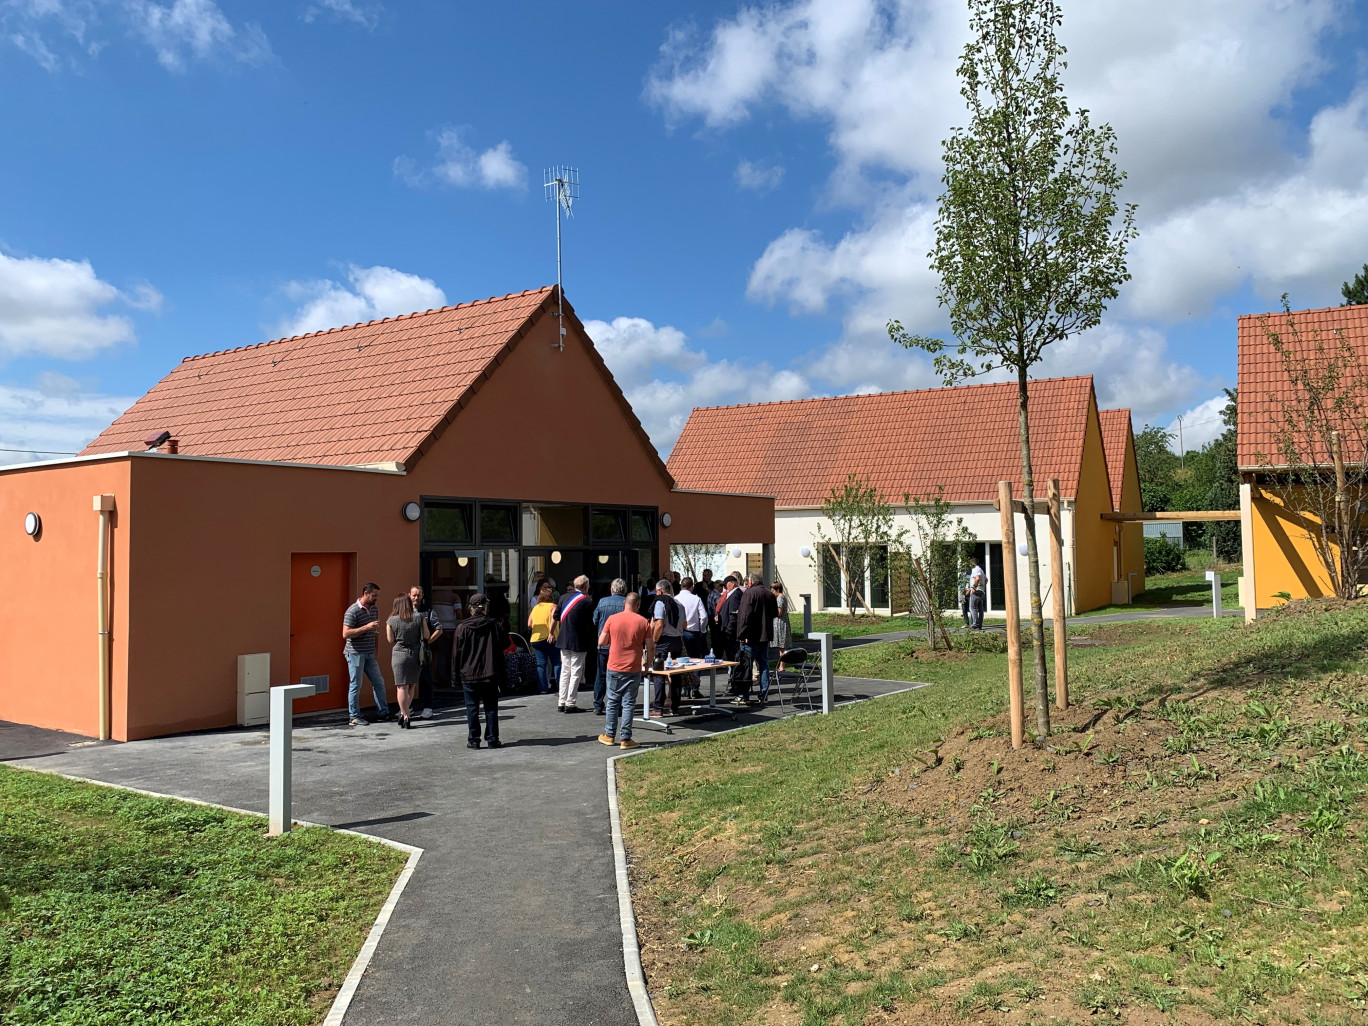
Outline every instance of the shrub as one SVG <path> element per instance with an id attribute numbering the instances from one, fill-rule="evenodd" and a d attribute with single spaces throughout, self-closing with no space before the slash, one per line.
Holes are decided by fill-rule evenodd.
<path id="1" fill-rule="evenodd" d="M 1162 538 L 1146 537 L 1144 541 L 1145 555 L 1145 570 L 1147 575 L 1178 572 L 1187 569 L 1182 549 Z"/>

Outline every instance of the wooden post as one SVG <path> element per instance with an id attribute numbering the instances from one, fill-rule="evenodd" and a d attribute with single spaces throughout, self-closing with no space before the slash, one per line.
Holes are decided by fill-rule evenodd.
<path id="1" fill-rule="evenodd" d="M 1051 544 L 1051 583 L 1053 602 L 1053 625 L 1056 686 L 1056 706 L 1063 711 L 1069 707 L 1069 697 L 1067 675 L 1067 632 L 1063 569 L 1062 518 L 1059 480 L 1052 478 L 1048 483 L 1049 520 Z"/>
<path id="2" fill-rule="evenodd" d="M 1014 519 L 1011 481 L 1000 481 L 998 487 L 1003 553 L 1003 569 L 1009 673 L 1010 723 L 1013 749 L 1020 749 L 1024 743 L 1024 707 L 1021 641 Z"/>

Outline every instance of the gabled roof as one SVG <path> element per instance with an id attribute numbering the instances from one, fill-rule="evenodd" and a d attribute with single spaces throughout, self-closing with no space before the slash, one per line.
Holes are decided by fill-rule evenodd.
<path id="1" fill-rule="evenodd" d="M 1021 473 L 1016 384 L 1007 383 L 695 409 L 675 445 L 667 467 L 681 488 L 774 495 L 777 507 L 815 508 L 852 473 L 869 479 L 889 500 L 932 495 L 940 484 L 948 501 L 985 502 L 996 500 L 998 480 L 1011 480 L 1020 495 Z M 1029 386 L 1033 464 L 1037 494 L 1044 497 L 1048 478 L 1059 477 L 1063 496 L 1075 497 L 1094 390 L 1091 376 L 1030 381 Z"/>
<path id="2" fill-rule="evenodd" d="M 1107 465 L 1113 511 L 1121 510 L 1125 468 L 1127 455 L 1133 449 L 1131 415 L 1130 409 L 1099 410 L 1099 419 Z"/>
<path id="3" fill-rule="evenodd" d="M 1242 470 L 1285 463 L 1277 440 L 1283 421 L 1283 403 L 1295 401 L 1297 394 L 1285 371 L 1283 359 L 1268 340 L 1267 331 L 1275 331 L 1290 350 L 1295 344 L 1287 315 L 1282 312 L 1238 317 L 1237 461 Z M 1361 360 L 1368 361 L 1368 305 L 1292 311 L 1293 321 L 1301 339 L 1300 359 L 1315 360 L 1317 336 L 1327 352 L 1338 346 L 1336 332 L 1357 352 Z M 1329 452 L 1311 454 L 1317 462 L 1330 462 Z"/>
<path id="4" fill-rule="evenodd" d="M 177 440 L 180 454 L 346 466 L 415 463 L 555 299 L 555 287 L 548 287 L 187 358 L 86 447 L 82 455 L 143 449 L 145 439 L 167 429 Z M 591 343 L 587 348 L 663 475 L 668 475 L 636 418 Z M 586 337 L 568 302 L 565 316 Z"/>

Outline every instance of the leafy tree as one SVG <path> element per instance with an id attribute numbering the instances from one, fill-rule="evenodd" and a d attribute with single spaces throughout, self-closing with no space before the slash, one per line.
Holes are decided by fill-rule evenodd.
<path id="1" fill-rule="evenodd" d="M 957 607 L 964 571 L 972 564 L 976 537 L 960 517 L 954 516 L 952 504 L 945 500 L 943 486 L 938 486 L 936 493 L 921 499 L 904 493 L 904 503 L 911 517 L 912 529 L 897 557 L 906 563 L 912 592 L 912 611 L 926 618 L 928 645 L 934 651 L 937 647 L 937 637 L 943 633 L 941 612 L 949 605 Z"/>
<path id="2" fill-rule="evenodd" d="M 1345 300 L 1342 306 L 1361 305 L 1368 304 L 1368 264 L 1364 264 L 1362 271 L 1353 278 L 1353 280 L 1342 284 L 1342 294 Z"/>
<path id="3" fill-rule="evenodd" d="M 1282 331 L 1262 318 L 1262 330 L 1282 361 L 1284 373 L 1291 384 L 1290 397 L 1279 404 L 1275 452 L 1255 454 L 1266 470 L 1266 483 L 1261 487 L 1275 496 L 1286 510 L 1300 515 L 1300 529 L 1307 536 L 1338 597 L 1356 598 L 1362 573 L 1368 568 L 1368 536 L 1362 511 L 1368 508 L 1368 362 L 1337 330 L 1327 340 L 1317 328 L 1305 337 L 1301 332 L 1284 293 Z M 1343 472 L 1342 488 L 1336 465 L 1337 450 Z"/>
<path id="4" fill-rule="evenodd" d="M 671 544 L 670 549 L 671 564 L 682 568 L 682 574 L 692 578 L 696 581 L 700 579 L 702 570 L 710 567 L 715 573 L 723 567 L 725 558 L 725 546 L 718 544 Z"/>
<path id="5" fill-rule="evenodd" d="M 1160 427 L 1148 425 L 1134 437 L 1135 453 L 1144 509 L 1148 511 L 1164 511 L 1172 508 L 1172 495 L 1174 488 L 1174 475 L 1180 465 L 1180 458 L 1170 447 L 1174 435 Z"/>
<path id="6" fill-rule="evenodd" d="M 882 573 L 888 570 L 887 561 L 879 557 L 878 550 L 893 551 L 903 546 L 904 531 L 895 529 L 893 508 L 869 481 L 851 473 L 841 488 L 833 487 L 821 507 L 821 515 L 830 525 L 830 535 L 819 522 L 814 537 L 814 557 L 821 571 L 834 566 L 842 581 L 842 593 L 850 615 L 854 617 L 856 602 L 868 608 L 863 597 L 864 580 L 870 568 Z"/>
<path id="7" fill-rule="evenodd" d="M 1098 325 L 1106 304 L 1128 278 L 1125 248 L 1135 236 L 1134 205 L 1120 206 L 1117 197 L 1126 175 L 1115 164 L 1116 142 L 1110 125 L 1093 126 L 1086 110 L 1072 111 L 1061 84 L 1065 50 L 1056 37 L 1062 17 L 1058 0 L 969 0 L 972 37 L 957 68 L 970 118 L 968 128 L 956 128 L 943 144 L 945 170 L 931 261 L 941 280 L 939 302 L 947 308 L 957 346 L 948 354 L 944 340 L 915 335 L 893 320 L 887 327 L 893 341 L 935 354 L 934 365 L 947 385 L 1001 368 L 1016 378 L 1024 500 L 1035 499 L 1028 412 L 1028 375 L 1048 345 Z M 1048 734 L 1050 711 L 1035 517 L 1025 517 L 1035 682 L 1037 725 L 1041 734 Z"/>

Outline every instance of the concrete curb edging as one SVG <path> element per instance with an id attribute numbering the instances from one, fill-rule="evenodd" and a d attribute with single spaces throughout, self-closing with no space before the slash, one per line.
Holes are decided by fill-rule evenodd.
<path id="1" fill-rule="evenodd" d="M 298 826 L 326 828 L 336 833 L 348 834 L 407 853 L 409 857 L 394 884 L 332 1004 L 321 1026 L 341 1026 L 355 993 L 403 892 L 425 849 L 389 839 L 352 830 L 296 819 L 291 822 Z M 13 766 L 19 770 L 64 778 L 72 781 L 121 790 L 149 797 L 174 800 L 263 819 L 262 813 L 198 799 L 168 794 L 30 766 Z M 615 838 L 617 827 L 615 794 L 613 799 Z M 621 873 L 625 879 L 625 856 Z M 653 1015 L 649 1023 L 656 1026 Z M 640 973 L 639 958 L 637 964 Z"/>
<path id="2" fill-rule="evenodd" d="M 606 761 L 607 786 L 616 884 L 617 889 L 626 981 L 639 1026 L 659 1026 L 647 988 L 636 929 L 634 908 L 630 892 L 626 852 L 622 834 L 616 784 L 615 762 L 661 748 L 695 744 L 730 733 L 748 730 L 778 721 L 771 720 L 736 727 L 695 738 L 688 738 L 609 757 Z M 919 683 L 882 695 L 839 703 L 838 708 L 930 687 L 931 683 Z M 820 710 L 795 713 L 795 716 L 820 715 Z M 335 1026 L 330 1016 L 323 1026 Z"/>

